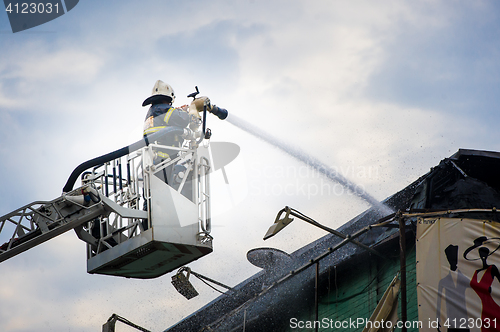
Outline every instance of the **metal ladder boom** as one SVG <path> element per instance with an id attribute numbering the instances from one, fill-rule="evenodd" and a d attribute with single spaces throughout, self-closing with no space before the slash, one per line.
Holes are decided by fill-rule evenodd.
<path id="1" fill-rule="evenodd" d="M 0 263 L 74 228 L 79 239 L 87 243 L 87 272 L 93 273 L 145 279 L 155 278 L 212 252 L 209 173 L 211 168 L 209 147 L 197 145 L 195 134 L 189 130 L 184 144 L 179 147 L 161 145 L 154 141 L 143 147 L 136 144 L 81 164 L 72 174 L 61 196 L 51 201 L 37 201 L 20 208 L 0 218 Z M 157 161 L 156 152 L 160 149 L 178 150 L 176 157 Z M 72 190 L 77 176 L 81 177 L 82 187 Z M 174 128 L 166 133 L 184 133 L 184 130 Z"/>
<path id="2" fill-rule="evenodd" d="M 4 261 L 53 238 L 107 213 L 107 209 L 98 195 L 89 200 L 85 200 L 84 193 L 90 187 L 87 185 L 76 189 L 51 201 L 37 201 L 22 207 L 6 215 L 0 217 L 0 262 Z"/>

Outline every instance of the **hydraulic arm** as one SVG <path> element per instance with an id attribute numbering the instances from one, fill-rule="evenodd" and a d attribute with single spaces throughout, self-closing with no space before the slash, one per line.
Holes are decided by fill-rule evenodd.
<path id="1" fill-rule="evenodd" d="M 83 224 L 95 218 L 106 214 L 106 208 L 102 201 L 93 189 L 87 185 L 72 191 L 57 198 L 49 202 L 34 202 L 18 209 L 0 218 L 0 239 L 5 242 L 0 247 L 0 262 L 1 262 L 55 237 L 69 230 L 77 228 Z"/>
<path id="2" fill-rule="evenodd" d="M 91 221 L 108 216 L 113 212 L 124 218 L 147 218 L 147 212 L 143 211 L 124 208 L 108 198 L 100 196 L 98 192 L 89 185 L 85 185 L 49 202 L 34 202 L 18 209 L 0 218 L 0 234 L 4 242 L 6 236 L 10 236 L 7 241 L 0 246 L 0 262 L 8 259 L 70 230 L 74 229 L 80 239 L 93 246 L 98 246 L 98 240 L 86 231 L 83 225 Z"/>

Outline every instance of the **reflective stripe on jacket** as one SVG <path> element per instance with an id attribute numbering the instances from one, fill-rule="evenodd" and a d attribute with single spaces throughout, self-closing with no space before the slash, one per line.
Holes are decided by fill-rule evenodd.
<path id="1" fill-rule="evenodd" d="M 147 135 L 158 131 L 166 127 L 174 110 L 173 106 L 166 104 L 158 104 L 150 107 L 146 116 L 143 129 L 143 135 Z"/>
<path id="2" fill-rule="evenodd" d="M 181 109 L 175 108 L 168 104 L 154 104 L 148 110 L 144 124 L 143 131 L 144 136 L 154 133 L 166 127 L 174 126 L 173 127 L 185 128 L 189 123 L 189 114 Z M 159 141 L 159 144 L 179 147 L 183 139 L 179 135 L 166 141 Z M 169 157 L 168 151 L 170 154 L 178 152 L 173 150 L 163 151 L 157 150 L 157 155 L 165 159 Z"/>

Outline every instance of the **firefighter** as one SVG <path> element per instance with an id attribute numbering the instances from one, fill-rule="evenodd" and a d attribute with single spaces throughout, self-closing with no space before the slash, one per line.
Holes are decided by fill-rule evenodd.
<path id="1" fill-rule="evenodd" d="M 175 99 L 174 91 L 170 85 L 158 80 L 154 85 L 151 96 L 143 102 L 142 106 L 151 105 L 147 113 L 145 121 L 143 134 L 146 139 L 149 134 L 154 133 L 164 128 L 172 126 L 181 128 L 185 128 L 190 122 L 190 117 L 187 111 L 187 105 L 178 108 L 171 106 Z M 158 164 L 163 161 L 169 159 L 175 159 L 178 154 L 178 150 L 168 149 L 156 149 L 154 163 Z M 170 136 L 157 142 L 166 146 L 181 147 L 184 139 L 177 135 L 173 137 Z M 173 165 L 170 165 L 157 174 L 158 177 L 168 184 L 171 184 L 172 173 Z"/>

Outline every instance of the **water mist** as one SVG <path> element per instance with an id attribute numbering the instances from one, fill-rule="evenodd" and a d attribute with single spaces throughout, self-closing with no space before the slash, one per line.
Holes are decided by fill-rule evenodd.
<path id="1" fill-rule="evenodd" d="M 282 141 L 240 118 L 232 114 L 230 114 L 226 120 L 237 127 L 265 141 L 316 170 L 331 180 L 338 183 L 360 198 L 372 205 L 383 216 L 393 213 L 391 209 L 367 193 L 362 188 L 346 178 L 333 169 L 307 153 Z"/>

